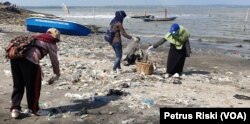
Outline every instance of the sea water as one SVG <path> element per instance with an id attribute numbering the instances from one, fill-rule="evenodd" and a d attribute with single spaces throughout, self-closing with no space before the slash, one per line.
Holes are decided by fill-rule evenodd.
<path id="1" fill-rule="evenodd" d="M 243 54 L 241 55 L 246 58 L 250 58 L 250 42 L 243 42 L 250 39 L 250 19 L 246 21 L 246 17 L 247 11 L 250 6 L 225 6 L 221 5 L 205 6 L 190 6 L 192 5 L 184 6 L 177 6 L 123 6 L 89 7 L 68 7 L 69 11 L 69 14 L 66 14 L 62 7 L 24 7 L 27 9 L 39 12 L 52 14 L 60 17 L 66 20 L 74 21 L 83 24 L 87 24 L 100 26 L 105 31 L 109 26 L 110 21 L 114 18 L 115 11 L 120 10 L 124 10 L 128 15 L 124 21 L 124 26 L 127 32 L 127 33 L 138 36 L 140 37 L 142 42 L 155 43 L 166 34 L 169 30 L 171 24 L 176 23 L 183 25 L 190 31 L 191 35 L 191 43 L 192 47 L 199 48 L 219 49 L 228 52 Z M 145 22 L 141 19 L 130 18 L 130 16 L 135 15 L 141 15 L 148 14 L 153 15 L 157 18 L 161 18 L 165 17 L 165 8 L 167 11 L 167 17 L 177 17 L 177 19 L 173 21 L 153 22 Z M 243 47 L 235 47 L 240 45 Z M 244 28 L 246 29 L 244 32 Z"/>

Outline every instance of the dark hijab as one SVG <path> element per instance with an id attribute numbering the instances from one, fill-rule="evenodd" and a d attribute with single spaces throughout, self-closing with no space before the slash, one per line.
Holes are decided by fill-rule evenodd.
<path id="1" fill-rule="evenodd" d="M 112 25 L 118 22 L 124 23 L 123 22 L 124 18 L 127 16 L 125 12 L 122 10 L 120 11 L 116 11 L 115 13 L 115 17 L 114 18 L 110 23 L 110 25 Z"/>

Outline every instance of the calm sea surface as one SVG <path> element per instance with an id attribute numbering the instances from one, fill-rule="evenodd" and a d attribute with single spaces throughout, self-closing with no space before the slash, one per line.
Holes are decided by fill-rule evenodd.
<path id="1" fill-rule="evenodd" d="M 170 27 L 172 23 L 178 23 L 184 25 L 191 33 L 191 37 L 194 47 L 198 47 L 222 49 L 228 51 L 234 51 L 245 54 L 246 56 L 250 57 L 250 42 L 245 42 L 242 40 L 250 40 L 250 17 L 246 22 L 247 11 L 250 7 L 242 6 L 142 6 L 136 6 L 130 7 L 126 6 L 112 7 L 68 7 L 70 13 L 66 14 L 62 7 L 24 7 L 27 9 L 39 12 L 47 13 L 55 15 L 60 17 L 66 20 L 74 21 L 83 24 L 92 24 L 107 28 L 111 20 L 114 16 L 115 11 L 119 10 L 123 10 L 127 13 L 128 17 L 124 20 L 124 26 L 127 30 L 128 33 L 135 35 L 140 36 L 143 42 L 155 42 L 161 38 L 166 34 Z M 143 20 L 130 18 L 129 16 L 136 15 L 144 15 L 144 13 L 150 14 L 160 18 L 165 16 L 165 9 L 167 9 L 167 16 L 171 17 L 175 16 L 177 19 L 173 21 L 159 22 L 143 22 Z M 244 47 L 234 47 L 238 45 L 242 45 Z M 244 28 L 246 29 L 244 32 Z"/>

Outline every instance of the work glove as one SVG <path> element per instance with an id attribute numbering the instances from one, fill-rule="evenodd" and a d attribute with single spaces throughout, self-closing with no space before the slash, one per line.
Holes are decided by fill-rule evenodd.
<path id="1" fill-rule="evenodd" d="M 156 50 L 155 49 L 153 46 L 154 45 L 152 45 L 150 46 L 149 46 L 147 50 L 148 52 Z"/>
<path id="2" fill-rule="evenodd" d="M 48 84 L 53 84 L 54 82 L 55 81 L 59 79 L 60 75 L 54 75 L 48 80 Z"/>
<path id="3" fill-rule="evenodd" d="M 132 36 L 132 40 L 135 41 L 140 41 L 140 38 L 138 37 Z"/>

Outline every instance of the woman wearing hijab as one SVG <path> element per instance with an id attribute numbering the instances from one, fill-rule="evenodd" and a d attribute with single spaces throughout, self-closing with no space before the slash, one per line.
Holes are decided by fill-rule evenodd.
<path id="1" fill-rule="evenodd" d="M 50 58 L 52 65 L 53 71 L 55 75 L 51 78 L 50 77 L 49 83 L 51 83 L 59 78 L 60 77 L 59 60 L 58 62 L 57 50 L 58 52 L 57 44 L 60 40 L 60 33 L 57 29 L 53 28 L 49 28 L 47 32 L 33 37 L 38 40 L 36 40 L 34 44 L 27 52 L 25 58 L 17 59 L 10 60 L 11 69 L 13 81 L 13 90 L 11 98 L 11 105 L 10 109 L 12 118 L 18 118 L 21 110 L 21 102 L 24 94 L 25 88 L 26 90 L 26 95 L 28 108 L 28 112 L 29 112 L 35 115 L 44 115 L 48 114 L 48 111 L 41 110 L 39 107 L 39 101 L 41 86 L 41 79 L 42 81 L 41 74 L 41 68 L 39 64 L 41 59 L 46 55 L 48 54 Z"/>
<path id="2" fill-rule="evenodd" d="M 138 39 L 137 37 L 133 37 L 133 36 L 127 34 L 123 26 L 123 21 L 126 16 L 127 16 L 125 12 L 122 9 L 121 11 L 117 11 L 115 12 L 115 16 L 113 20 L 110 23 L 111 29 L 114 33 L 115 32 L 113 40 L 111 44 L 115 52 L 116 57 L 115 60 L 113 67 L 113 72 L 116 73 L 120 73 L 121 71 L 121 66 L 120 62 L 121 64 L 122 54 L 123 54 L 122 51 L 122 44 L 121 35 L 122 35 L 128 39 L 134 39 L 132 40 L 137 41 Z"/>
<path id="3" fill-rule="evenodd" d="M 167 63 L 167 71 L 166 71 L 169 76 L 173 76 L 174 74 L 177 78 L 178 77 L 182 74 L 185 61 L 186 57 L 189 57 L 191 52 L 189 41 L 190 34 L 187 29 L 183 26 L 175 23 L 176 24 L 172 24 L 172 25 L 169 32 L 165 35 L 165 38 L 163 38 L 153 45 L 148 48 L 148 50 L 151 50 L 163 44 L 167 41 L 171 42 L 170 43 L 170 46 L 168 58 Z"/>

